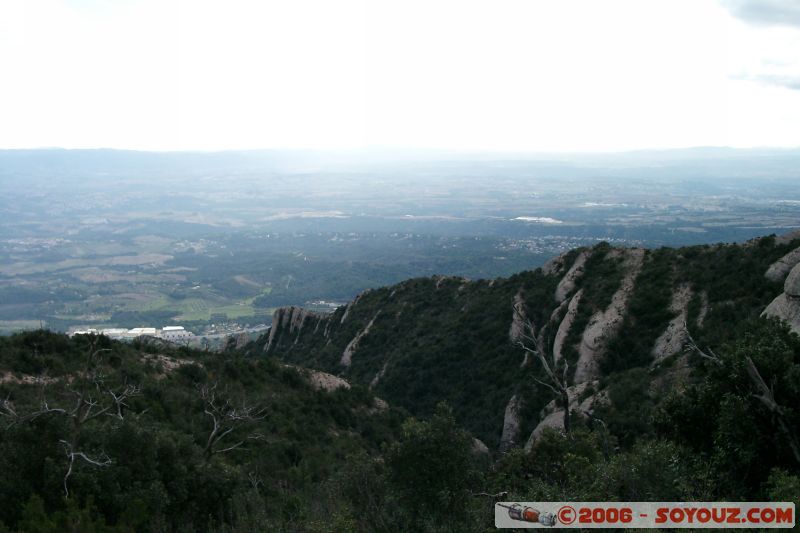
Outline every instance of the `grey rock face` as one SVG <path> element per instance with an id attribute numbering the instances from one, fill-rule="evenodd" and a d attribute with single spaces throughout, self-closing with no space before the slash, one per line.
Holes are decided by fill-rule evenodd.
<path id="1" fill-rule="evenodd" d="M 588 413 L 592 413 L 597 406 L 610 404 L 609 394 L 605 390 L 592 394 L 581 402 L 577 401 L 589 386 L 598 387 L 598 381 L 582 383 L 568 387 L 568 395 L 570 399 L 570 410 L 575 415 L 582 418 L 586 417 Z M 540 413 L 540 421 L 530 435 L 524 447 L 526 452 L 530 452 L 535 443 L 540 439 L 545 430 L 552 429 L 563 432 L 564 412 L 563 407 L 557 407 L 555 401 L 550 401 Z"/>
<path id="2" fill-rule="evenodd" d="M 546 275 L 557 275 L 561 273 L 564 268 L 565 254 L 561 254 L 548 260 L 542 267 L 542 273 Z"/>
<path id="3" fill-rule="evenodd" d="M 612 252 L 624 256 L 623 266 L 627 271 L 621 283 L 620 288 L 616 291 L 608 308 L 593 315 L 583 333 L 579 349 L 579 356 L 574 376 L 574 383 L 580 383 L 596 379 L 600 376 L 599 361 L 605 351 L 606 344 L 615 336 L 622 322 L 627 309 L 629 298 L 633 292 L 635 279 L 641 269 L 644 257 L 644 249 L 629 249 Z"/>
<path id="4" fill-rule="evenodd" d="M 800 298 L 800 264 L 795 265 L 787 277 L 784 284 L 784 292 L 787 296 L 795 298 Z"/>
<path id="5" fill-rule="evenodd" d="M 505 410 L 503 427 L 500 441 L 499 450 L 501 453 L 506 451 L 514 446 L 518 439 L 520 428 L 520 413 L 523 404 L 522 400 L 519 396 L 515 395 L 509 401 Z"/>
<path id="6" fill-rule="evenodd" d="M 578 308 L 583 292 L 581 288 L 569 301 L 567 311 L 559 326 L 554 340 L 553 349 L 553 357 L 556 364 L 561 359 L 565 342 L 572 326 L 577 316 Z"/>
<path id="7" fill-rule="evenodd" d="M 348 344 L 345 348 L 340 361 L 340 364 L 346 367 L 350 367 L 353 355 L 358 347 L 359 343 L 364 336 L 368 334 L 378 316 L 380 315 L 381 311 L 379 310 L 362 331 L 359 332 Z"/>
<path id="8" fill-rule="evenodd" d="M 784 293 L 775 298 L 763 312 L 762 316 L 776 317 L 786 322 L 793 331 L 800 334 L 800 263 L 791 270 L 784 283 Z"/>
<path id="9" fill-rule="evenodd" d="M 785 321 L 795 333 L 800 334 L 800 298 L 787 296 L 785 293 L 780 295 L 772 301 L 762 314 L 762 316 L 776 317 Z"/>
<path id="10" fill-rule="evenodd" d="M 291 306 L 276 309 L 273 314 L 271 327 L 267 343 L 264 348 L 264 352 L 268 352 L 282 334 L 296 334 L 294 342 L 296 342 L 304 326 L 309 319 L 313 319 L 320 320 L 325 318 L 314 312 L 303 309 L 299 307 Z"/>
<path id="11" fill-rule="evenodd" d="M 770 266 L 765 275 L 766 278 L 772 281 L 777 282 L 783 281 L 787 275 L 800 261 L 800 246 L 785 255 Z"/>
<path id="12" fill-rule="evenodd" d="M 687 338 L 686 321 L 688 313 L 688 306 L 693 294 L 691 287 L 687 284 L 683 284 L 676 289 L 673 293 L 670 311 L 676 314 L 669 323 L 662 335 L 658 337 L 652 350 L 651 354 L 656 362 L 660 361 L 681 351 Z"/>
<path id="13" fill-rule="evenodd" d="M 591 251 L 585 251 L 580 253 L 571 267 L 559 283 L 556 289 L 555 296 L 556 301 L 559 303 L 563 302 L 566 298 L 575 288 L 577 279 L 581 277 L 584 273 L 584 267 L 586 262 L 591 255 Z"/>

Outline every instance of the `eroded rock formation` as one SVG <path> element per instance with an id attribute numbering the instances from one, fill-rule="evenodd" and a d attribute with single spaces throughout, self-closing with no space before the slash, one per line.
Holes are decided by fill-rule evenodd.
<path id="1" fill-rule="evenodd" d="M 499 451 L 502 453 L 513 447 L 518 443 L 520 428 L 520 414 L 523 404 L 521 397 L 517 395 L 511 397 L 506 407 L 504 416 L 503 427 L 499 447 Z"/>
<path id="2" fill-rule="evenodd" d="M 800 264 L 795 265 L 786 278 L 784 285 L 784 292 L 774 299 L 764 311 L 761 316 L 768 316 L 777 317 L 785 321 L 794 332 L 800 334 Z"/>
<path id="3" fill-rule="evenodd" d="M 626 270 L 619 288 L 615 293 L 609 306 L 604 311 L 599 311 L 592 316 L 583 334 L 579 349 L 579 357 L 574 376 L 574 383 L 581 383 L 595 379 L 599 377 L 599 361 L 605 350 L 607 343 L 617 332 L 622 323 L 627 307 L 630 296 L 633 292 L 635 280 L 641 268 L 645 251 L 641 249 L 629 249 L 625 250 L 614 250 L 608 255 L 617 254 L 624 256 L 622 267 Z"/>
<path id="4" fill-rule="evenodd" d="M 349 382 L 344 379 L 325 372 L 313 370 L 306 371 L 306 376 L 310 384 L 317 390 L 322 390 L 331 392 L 341 388 L 349 389 L 351 386 Z"/>
<path id="5" fill-rule="evenodd" d="M 577 257 L 571 267 L 560 281 L 555 292 L 555 300 L 559 303 L 563 302 L 566 298 L 575 288 L 577 279 L 578 279 L 583 275 L 585 264 L 590 256 L 590 251 L 586 250 L 581 252 Z"/>
<path id="6" fill-rule="evenodd" d="M 351 340 L 345 348 L 340 361 L 340 364 L 346 367 L 350 366 L 352 361 L 352 357 L 356 350 L 361 339 L 368 334 L 374 323 L 380 314 L 379 310 L 363 330 L 362 330 Z"/>
<path id="7" fill-rule="evenodd" d="M 321 320 L 323 317 L 317 313 L 298 307 L 292 306 L 279 308 L 274 311 L 272 319 L 272 324 L 264 351 L 267 353 L 282 335 L 289 335 L 296 334 L 294 341 L 296 343 L 304 326 L 309 319 Z"/>
<path id="8" fill-rule="evenodd" d="M 574 385 L 568 388 L 568 392 L 570 400 L 570 412 L 579 416 L 585 417 L 588 413 L 592 413 L 595 407 L 608 402 L 608 395 L 605 390 L 586 395 L 589 387 L 595 388 L 598 384 L 597 380 Z M 564 411 L 563 407 L 557 407 L 555 401 L 550 401 L 540 413 L 540 421 L 530 435 L 525 445 L 525 451 L 529 451 L 547 428 L 563 431 Z M 583 396 L 584 400 L 579 401 Z"/>
<path id="9" fill-rule="evenodd" d="M 769 267 L 765 274 L 765 277 L 770 280 L 776 282 L 782 282 L 793 268 L 800 262 L 800 247 L 796 248 L 779 259 Z"/>
<path id="10" fill-rule="evenodd" d="M 665 330 L 656 340 L 651 353 L 656 363 L 681 351 L 687 339 L 687 335 L 686 324 L 688 312 L 688 306 L 693 294 L 690 285 L 686 284 L 682 284 L 674 290 L 669 310 L 676 315 L 668 324 Z"/>
<path id="11" fill-rule="evenodd" d="M 578 309 L 583 292 L 581 288 L 570 300 L 566 313 L 560 324 L 556 333 L 553 345 L 553 359 L 556 364 L 562 358 L 564 345 L 567 337 L 577 315 Z"/>
<path id="12" fill-rule="evenodd" d="M 514 310 L 512 314 L 512 320 L 508 334 L 510 342 L 516 343 L 522 340 L 525 330 L 525 323 L 527 316 L 521 290 L 515 294 L 512 306 Z"/>

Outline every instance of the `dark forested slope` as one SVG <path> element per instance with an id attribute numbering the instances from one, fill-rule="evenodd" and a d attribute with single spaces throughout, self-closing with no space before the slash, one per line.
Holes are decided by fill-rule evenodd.
<path id="1" fill-rule="evenodd" d="M 230 528 L 240 531 L 295 530 L 324 514 L 325 482 L 343 470 L 349 456 L 376 457 L 382 445 L 396 440 L 403 416 L 372 396 L 364 387 L 353 387 L 333 377 L 286 366 L 267 358 L 245 359 L 237 354 L 203 353 L 156 343 L 122 344 L 103 337 L 76 336 L 72 339 L 43 330 L 0 338 L 0 523 L 24 531 L 105 531 L 106 524 L 115 531 L 197 531 Z M 315 512 L 307 509 L 314 499 Z"/>
<path id="2" fill-rule="evenodd" d="M 800 245 L 800 239 L 768 237 L 742 244 L 653 249 L 618 249 L 602 243 L 591 248 L 574 250 L 550 262 L 543 268 L 492 281 L 444 277 L 412 279 L 394 286 L 368 291 L 330 315 L 318 315 L 296 308 L 279 309 L 274 315 L 272 330 L 248 350 L 334 373 L 370 387 L 379 395 L 419 416 L 429 416 L 438 401 L 445 400 L 452 406 L 459 421 L 493 448 L 526 444 L 537 427 L 558 425 L 558 405 L 549 405 L 554 394 L 532 378 L 547 379 L 538 360 L 519 347 L 527 319 L 560 370 L 566 367 L 566 381 L 574 408 L 602 411 L 622 437 L 630 441 L 637 432 L 649 431 L 648 412 L 675 385 L 686 386 L 699 356 L 684 351 L 689 333 L 699 345 L 718 347 L 733 341 L 745 325 L 757 319 L 768 304 L 782 291 L 783 280 L 764 277 L 771 265 Z"/>
<path id="3" fill-rule="evenodd" d="M 329 316 L 294 308 L 277 310 L 270 334 L 240 350 L 207 354 L 149 340 L 126 345 L 95 336 L 68 337 L 38 330 L 0 339 L 0 531 L 408 531 L 475 532 L 493 529 L 493 501 L 737 501 L 800 501 L 800 339 L 793 313 L 800 307 L 800 239 L 770 237 L 742 244 L 654 250 L 614 248 L 606 244 L 571 251 L 539 269 L 492 281 L 442 277 L 418 279 L 367 292 Z M 764 309 L 791 322 L 762 316 Z"/>

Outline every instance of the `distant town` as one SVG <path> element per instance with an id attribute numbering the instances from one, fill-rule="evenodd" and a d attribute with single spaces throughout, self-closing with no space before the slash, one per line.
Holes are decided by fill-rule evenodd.
<path id="1" fill-rule="evenodd" d="M 71 337 L 77 335 L 103 335 L 114 340 L 131 341 L 141 337 L 151 337 L 178 344 L 212 346 L 215 341 L 224 343 L 225 339 L 238 335 L 245 334 L 254 338 L 268 329 L 268 325 L 262 324 L 252 327 L 243 327 L 236 324 L 215 324 L 206 328 L 203 334 L 197 335 L 180 325 L 164 326 L 160 329 L 155 327 L 139 327 L 130 329 L 118 328 L 106 328 L 100 329 L 92 328 L 71 330 L 67 333 Z"/>
<path id="2" fill-rule="evenodd" d="M 177 343 L 190 341 L 194 339 L 195 335 L 187 330 L 182 326 L 165 326 L 160 329 L 153 327 L 141 327 L 129 329 L 119 328 L 115 328 L 75 330 L 70 332 L 68 336 L 93 334 L 98 335 L 103 335 L 115 340 L 132 340 L 144 336 L 153 337 Z"/>

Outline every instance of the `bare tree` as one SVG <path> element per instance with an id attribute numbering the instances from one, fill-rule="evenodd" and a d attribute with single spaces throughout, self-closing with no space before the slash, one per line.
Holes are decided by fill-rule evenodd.
<path id="1" fill-rule="evenodd" d="M 60 443 L 64 446 L 66 455 L 68 459 L 68 469 L 63 479 L 63 485 L 65 493 L 65 498 L 69 498 L 68 480 L 72 473 L 74 464 L 76 459 L 81 459 L 87 463 L 99 467 L 106 467 L 113 463 L 104 452 L 103 455 L 103 459 L 93 459 L 82 452 L 74 452 L 70 443 L 64 440 L 60 440 Z"/>
<path id="2" fill-rule="evenodd" d="M 249 440 L 260 440 L 264 438 L 260 433 L 250 433 L 231 444 L 221 442 L 237 430 L 252 422 L 266 418 L 266 408 L 247 404 L 243 399 L 241 407 L 235 407 L 227 395 L 218 393 L 218 381 L 210 385 L 205 385 L 198 387 L 202 399 L 204 403 L 204 412 L 212 419 L 212 427 L 206 440 L 204 454 L 207 460 L 214 455 L 228 452 L 239 449 Z"/>
<path id="3" fill-rule="evenodd" d="M 570 401 L 568 387 L 568 363 L 565 358 L 561 375 L 558 374 L 557 364 L 553 357 L 552 352 L 546 348 L 546 332 L 547 326 L 543 327 L 537 334 L 535 326 L 531 320 L 525 317 L 519 305 L 514 305 L 513 309 L 516 316 L 524 325 L 524 332 L 520 335 L 520 339 L 516 344 L 527 353 L 537 358 L 540 362 L 548 379 L 547 383 L 535 377 L 535 381 L 551 390 L 557 399 L 564 407 L 564 414 L 563 425 L 565 433 L 569 434 L 571 429 L 570 418 Z"/>
<path id="4" fill-rule="evenodd" d="M 745 359 L 747 373 L 758 390 L 761 394 L 753 394 L 767 409 L 771 413 L 775 416 L 779 428 L 788 441 L 794 457 L 797 463 L 800 463 L 800 446 L 797 435 L 791 428 L 786 420 L 786 408 L 778 404 L 775 399 L 773 387 L 768 387 L 751 358 L 748 355 Z"/>
<path id="5" fill-rule="evenodd" d="M 249 471 L 248 474 L 248 479 L 250 483 L 252 489 L 257 493 L 259 493 L 259 486 L 263 485 L 263 481 L 257 471 Z"/>
<path id="6" fill-rule="evenodd" d="M 697 344 L 689 331 L 688 324 L 684 321 L 684 330 L 686 333 L 685 351 L 698 353 L 697 354 L 701 357 L 711 362 L 716 365 L 720 366 L 725 365 L 723 361 L 711 348 L 707 348 L 706 351 L 702 350 Z"/>
<path id="7" fill-rule="evenodd" d="M 19 421 L 20 418 L 12 401 L 11 402 L 10 393 L 0 404 L 0 415 L 10 420 L 7 427 L 9 427 Z"/>
<path id="8" fill-rule="evenodd" d="M 126 384 L 116 390 L 108 386 L 104 375 L 96 369 L 100 354 L 111 350 L 97 348 L 97 338 L 92 338 L 83 368 L 77 372 L 72 381 L 67 384 L 67 390 L 74 399 L 72 404 L 64 406 L 59 405 L 51 406 L 47 396 L 50 385 L 56 380 L 39 380 L 42 386 L 40 404 L 39 408 L 24 415 L 18 412 L 8 396 L 0 405 L 0 413 L 11 420 L 9 427 L 14 424 L 31 421 L 46 415 L 54 415 L 66 417 L 70 425 L 68 436 L 58 441 L 63 445 L 68 461 L 68 467 L 63 479 L 65 498 L 69 498 L 68 481 L 73 472 L 75 461 L 79 459 L 88 464 L 98 467 L 105 467 L 111 465 L 111 460 L 104 452 L 101 459 L 92 458 L 88 453 L 80 450 L 81 440 L 85 426 L 90 422 L 104 416 L 109 416 L 122 420 L 130 398 L 137 396 L 141 393 L 139 386 Z"/>
<path id="9" fill-rule="evenodd" d="M 42 399 L 39 409 L 28 414 L 24 419 L 31 420 L 43 415 L 51 413 L 65 415 L 71 420 L 75 433 L 80 433 L 80 429 L 88 422 L 103 415 L 111 416 L 123 420 L 124 416 L 123 408 L 129 407 L 125 400 L 140 394 L 139 386 L 125 384 L 121 389 L 114 390 L 106 386 L 102 375 L 98 375 L 92 380 L 95 390 L 87 390 L 87 386 L 75 389 L 68 387 L 70 391 L 75 397 L 75 403 L 72 408 L 50 407 L 46 398 Z"/>
<path id="10" fill-rule="evenodd" d="M 582 412 L 586 417 L 594 422 L 599 424 L 603 429 L 603 452 L 604 460 L 608 461 L 610 456 L 610 449 L 608 436 L 609 434 L 608 428 L 605 422 L 600 418 L 595 415 L 590 411 L 587 410 Z"/>
<path id="11" fill-rule="evenodd" d="M 777 403 L 774 393 L 774 388 L 767 385 L 750 356 L 745 356 L 745 368 L 751 382 L 760 393 L 752 394 L 775 418 L 780 431 L 786 437 L 795 460 L 800 464 L 800 442 L 796 433 L 786 420 L 787 408 Z M 709 348 L 704 351 L 700 349 L 686 327 L 687 336 L 686 349 L 694 352 L 718 366 L 725 366 L 726 362 Z"/>

